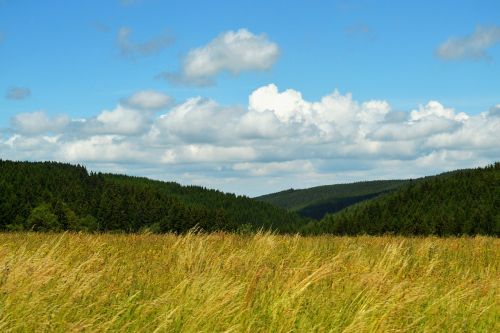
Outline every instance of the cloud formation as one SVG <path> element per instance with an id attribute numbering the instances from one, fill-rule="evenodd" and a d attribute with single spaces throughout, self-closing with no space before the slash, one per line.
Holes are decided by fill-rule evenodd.
<path id="1" fill-rule="evenodd" d="M 122 56 L 145 56 L 153 54 L 158 52 L 170 45 L 173 41 L 172 37 L 168 34 L 164 34 L 146 41 L 142 42 L 134 42 L 131 38 L 133 31 L 130 27 L 122 27 L 118 30 L 117 39 L 117 45 L 119 49 Z"/>
<path id="2" fill-rule="evenodd" d="M 290 89 L 281 90 L 273 83 L 250 92 L 248 106 L 225 106 L 212 99 L 194 97 L 176 105 L 167 104 L 166 94 L 141 91 L 121 101 L 114 109 L 103 110 L 94 117 L 83 119 L 71 119 L 67 116 L 50 117 L 43 111 L 20 114 L 12 118 L 10 130 L 0 140 L 0 150 L 3 158 L 20 159 L 50 159 L 87 164 L 100 170 L 130 173 L 219 188 L 240 193 L 257 194 L 288 188 L 371 179 L 413 177 L 430 174 L 452 169 L 482 165 L 492 162 L 500 156 L 500 150 L 496 138 L 500 128 L 499 104 L 478 115 L 468 115 L 433 100 L 406 112 L 394 111 L 389 103 L 383 100 L 356 101 L 350 93 L 343 94 L 336 90 L 316 101 L 307 101 L 298 90 Z M 161 105 L 167 109 L 158 115 L 154 110 Z"/>
<path id="3" fill-rule="evenodd" d="M 439 46 L 436 51 L 436 55 L 443 60 L 482 60 L 489 59 L 489 56 L 487 52 L 488 49 L 496 44 L 500 43 L 500 26 L 495 26 L 485 27 L 479 26 L 472 34 L 462 37 L 452 37 Z"/>
<path id="4" fill-rule="evenodd" d="M 23 87 L 12 87 L 7 90 L 7 91 L 5 95 L 5 98 L 11 100 L 22 100 L 26 99 L 31 96 L 31 91 L 29 88 Z"/>
<path id="5" fill-rule="evenodd" d="M 172 103 L 172 98 L 165 94 L 157 91 L 149 90 L 143 90 L 135 93 L 123 101 L 123 103 L 133 108 L 149 110 L 157 110 L 162 109 L 166 107 Z"/>
<path id="6" fill-rule="evenodd" d="M 256 35 L 246 29 L 240 29 L 236 31 L 229 31 L 222 33 L 206 45 L 190 50 L 182 62 L 182 67 L 180 71 L 176 73 L 167 73 L 162 75 L 172 83 L 202 86 L 213 84 L 216 76 L 223 72 L 227 72 L 231 74 L 236 75 L 246 71 L 262 71 L 270 69 L 277 59 L 279 55 L 279 48 L 277 44 L 269 40 L 265 34 Z"/>
<path id="7" fill-rule="evenodd" d="M 48 132 L 54 132 L 58 133 L 66 127 L 69 123 L 70 119 L 67 115 L 63 115 L 54 117 L 50 117 L 43 111 L 36 111 L 29 113 L 22 113 L 15 116 L 11 119 L 11 124 L 15 132 L 22 134 L 44 134 Z"/>

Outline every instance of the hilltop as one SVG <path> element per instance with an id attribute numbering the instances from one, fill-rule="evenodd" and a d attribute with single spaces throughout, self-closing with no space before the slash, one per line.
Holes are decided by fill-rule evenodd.
<path id="1" fill-rule="evenodd" d="M 130 176 L 87 172 L 84 166 L 52 162 L 17 162 L 0 160 L 0 230 L 22 230 L 51 231 L 72 230 L 126 232 L 137 232 L 143 230 L 149 230 L 155 232 L 184 232 L 195 227 L 205 231 L 229 231 L 267 229 L 282 232 L 296 232 L 306 222 L 296 214 L 270 204 L 256 201 L 244 196 L 238 196 L 196 186 L 182 186 L 174 182 L 165 182 Z"/>
<path id="2" fill-rule="evenodd" d="M 492 165 L 482 168 L 459 170 L 421 179 L 415 182 L 411 182 L 401 187 L 396 191 L 351 206 L 335 214 L 330 214 L 318 222 L 312 222 L 303 231 L 318 234 L 328 233 L 349 235 L 356 234 L 380 234 L 393 233 L 407 235 L 465 235 L 483 234 L 500 236 L 500 162 Z"/>
<path id="3" fill-rule="evenodd" d="M 385 193 L 395 190 L 409 182 L 409 180 L 379 180 L 377 181 L 368 181 L 345 184 L 328 185 L 320 186 L 304 189 L 291 189 L 261 196 L 254 198 L 257 200 L 270 203 L 277 206 L 296 212 L 301 216 L 313 218 L 318 220 L 322 218 L 328 213 L 334 213 L 356 203 L 373 198 Z"/>
<path id="4" fill-rule="evenodd" d="M 147 231 L 158 233 L 172 232 L 182 233 L 195 228 L 204 231 L 249 232 L 259 230 L 270 230 L 280 233 L 323 234 L 327 233 L 344 235 L 393 233 L 407 235 L 500 235 L 500 163 L 481 168 L 454 171 L 415 180 L 396 180 L 365 182 L 351 184 L 324 186 L 303 190 L 292 190 L 253 199 L 197 186 L 183 186 L 174 182 L 165 182 L 130 176 L 88 172 L 84 166 L 52 162 L 17 162 L 0 160 L 0 230 L 13 231 L 31 230 L 38 231 L 138 232 Z M 298 214 L 316 217 L 328 210 L 335 211 L 316 221 Z"/>

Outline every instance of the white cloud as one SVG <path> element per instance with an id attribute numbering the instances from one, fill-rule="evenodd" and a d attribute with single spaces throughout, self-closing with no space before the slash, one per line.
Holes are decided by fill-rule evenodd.
<path id="1" fill-rule="evenodd" d="M 449 149 L 458 150 L 462 149 L 469 150 L 493 150 L 500 153 L 498 138 L 500 131 L 500 117 L 490 116 L 485 116 L 484 114 L 473 118 L 474 120 L 465 122 L 462 127 L 461 127 L 455 131 L 442 131 L 431 137 L 426 140 L 426 145 L 427 145 L 436 149 Z M 496 157 L 500 157 L 498 153 Z"/>
<path id="2" fill-rule="evenodd" d="M 310 112 L 311 107 L 310 103 L 304 101 L 300 92 L 290 89 L 288 89 L 281 93 L 278 92 L 277 86 L 273 84 L 269 84 L 269 85 L 259 88 L 252 93 L 249 98 L 249 108 L 258 112 L 273 111 L 278 119 L 283 122 L 295 121 L 299 122 L 303 120 L 307 112 Z"/>
<path id="3" fill-rule="evenodd" d="M 167 164 L 192 163 L 209 162 L 207 163 L 220 162 L 229 163 L 237 161 L 253 160 L 256 156 L 255 150 L 251 147 L 223 147 L 208 145 L 196 145 L 191 144 L 178 148 L 169 149 L 162 155 L 161 162 Z"/>
<path id="4" fill-rule="evenodd" d="M 278 138 L 288 134 L 286 127 L 279 120 L 273 112 L 267 111 L 258 112 L 250 110 L 240 118 L 235 131 L 243 138 L 252 139 L 263 139 Z"/>
<path id="5" fill-rule="evenodd" d="M 296 160 L 292 161 L 279 162 L 261 163 L 238 163 L 234 164 L 233 169 L 237 171 L 244 171 L 248 173 L 253 176 L 267 176 L 271 175 L 282 176 L 286 174 L 295 173 L 299 170 L 302 174 L 315 173 L 315 169 L 313 164 L 311 161 L 303 160 Z"/>
<path id="6" fill-rule="evenodd" d="M 159 36 L 144 42 L 135 42 L 131 40 L 131 36 L 133 31 L 130 27 L 122 27 L 118 30 L 117 39 L 117 45 L 120 51 L 121 55 L 126 56 L 150 55 L 156 53 L 165 48 L 171 44 L 173 39 L 169 34 L 165 33 Z"/>
<path id="7" fill-rule="evenodd" d="M 496 139 L 500 130 L 499 104 L 478 115 L 465 114 L 433 100 L 406 112 L 393 112 L 387 100 L 356 101 L 351 94 L 335 91 L 315 101 L 307 101 L 298 90 L 288 89 L 280 91 L 276 85 L 266 85 L 249 94 L 248 106 L 224 106 L 211 99 L 198 97 L 190 98 L 180 104 L 167 106 L 161 115 L 156 115 L 155 109 L 166 102 L 165 94 L 153 95 L 159 98 L 144 98 L 152 92 L 140 92 L 123 101 L 113 109 L 102 111 L 94 117 L 70 120 L 68 116 L 50 117 L 42 111 L 20 114 L 12 118 L 12 125 L 0 138 L 0 151 L 3 158 L 18 159 L 51 159 L 82 163 L 153 177 L 212 186 L 249 194 L 257 194 L 285 188 L 370 179 L 414 177 L 462 167 L 475 166 L 492 162 L 500 156 L 500 147 Z M 134 168 L 141 168 L 141 174 Z"/>
<path id="8" fill-rule="evenodd" d="M 288 89 L 283 92 L 279 92 L 276 86 L 272 84 L 255 90 L 249 97 L 249 108 L 258 112 L 271 111 L 283 123 L 287 123 L 303 134 L 309 133 L 309 139 L 315 138 L 321 141 L 328 141 L 348 136 L 354 137 L 356 133 L 363 133 L 383 119 L 390 110 L 388 102 L 373 100 L 360 104 L 353 100 L 351 94 L 343 95 L 337 91 L 325 96 L 318 102 L 309 102 L 303 99 L 301 93 L 292 89 Z"/>
<path id="9" fill-rule="evenodd" d="M 223 107 L 212 100 L 197 97 L 188 99 L 185 103 L 180 104 L 167 113 L 159 117 L 156 121 L 150 136 L 154 137 L 160 140 L 181 141 L 191 143 L 200 143 L 221 141 L 223 139 L 230 139 L 234 137 L 234 130 L 238 117 L 245 111 L 234 108 Z"/>
<path id="10" fill-rule="evenodd" d="M 457 60 L 462 59 L 477 60 L 488 59 L 487 49 L 500 42 L 500 27 L 498 26 L 483 27 L 479 26 L 472 34 L 462 37 L 452 37 L 439 46 L 435 54 L 440 58 L 446 60 Z"/>
<path id="11" fill-rule="evenodd" d="M 147 130 L 147 127 L 150 120 L 150 116 L 149 112 L 127 108 L 121 105 L 119 105 L 112 110 L 104 110 L 94 119 L 90 119 L 83 123 L 85 130 L 89 133 L 115 134 L 130 135 L 139 134 Z"/>
<path id="12" fill-rule="evenodd" d="M 5 144 L 13 148 L 23 151 L 28 151 L 33 152 L 31 151 L 39 150 L 41 146 L 45 146 L 45 149 L 49 145 L 57 142 L 58 137 L 50 136 L 35 136 L 35 137 L 23 135 L 15 134 L 5 141 Z"/>
<path id="13" fill-rule="evenodd" d="M 454 109 L 450 108 L 446 108 L 440 103 L 436 101 L 431 101 L 424 106 L 420 105 L 418 110 L 414 110 L 410 112 L 410 117 L 412 121 L 417 121 L 423 119 L 427 117 L 435 117 L 453 120 L 460 121 L 467 120 L 468 116 L 463 112 L 456 114 Z"/>
<path id="14" fill-rule="evenodd" d="M 171 97 L 163 93 L 157 91 L 149 90 L 144 90 L 135 93 L 125 100 L 124 99 L 124 103 L 132 108 L 144 109 L 149 110 L 155 110 L 164 108 L 168 106 L 172 101 Z"/>
<path id="15" fill-rule="evenodd" d="M 433 116 L 429 116 L 421 120 L 402 123 L 392 123 L 382 124 L 371 133 L 370 137 L 379 140 L 413 140 L 427 137 L 434 134 L 451 131 L 456 129 L 462 124 L 449 119 Z"/>
<path id="16" fill-rule="evenodd" d="M 70 120 L 68 116 L 64 115 L 52 117 L 52 118 L 47 115 L 44 111 L 36 111 L 29 113 L 22 113 L 15 116 L 11 119 L 11 123 L 14 130 L 17 132 L 25 134 L 34 134 L 50 132 L 60 132 L 68 125 Z"/>
<path id="17" fill-rule="evenodd" d="M 256 35 L 245 29 L 240 29 L 236 31 L 228 31 L 221 34 L 207 44 L 198 48 L 192 49 L 183 60 L 182 67 L 179 73 L 168 73 L 163 76 L 175 83 L 194 85 L 208 85 L 212 84 L 215 77 L 222 72 L 228 72 L 235 75 L 245 71 L 261 71 L 270 69 L 277 59 L 279 54 L 279 48 L 276 43 L 269 41 L 266 35 Z"/>
<path id="18" fill-rule="evenodd" d="M 98 135 L 84 139 L 61 143 L 58 152 L 54 155 L 59 160 L 75 162 L 83 161 L 90 162 L 111 162 L 115 163 L 137 161 L 146 161 L 149 157 L 142 147 L 138 147 L 137 145 L 118 136 L 110 135 Z"/>

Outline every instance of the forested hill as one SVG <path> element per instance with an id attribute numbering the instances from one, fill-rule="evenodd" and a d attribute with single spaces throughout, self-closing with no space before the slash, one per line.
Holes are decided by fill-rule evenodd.
<path id="1" fill-rule="evenodd" d="M 318 220 L 324 217 L 328 213 L 334 213 L 358 202 L 370 199 L 394 190 L 409 182 L 409 180 L 382 180 L 378 181 L 369 181 L 346 184 L 328 185 L 296 190 L 292 189 L 257 197 L 255 199 L 294 211 L 303 216 L 310 217 Z"/>
<path id="2" fill-rule="evenodd" d="M 156 232 L 184 232 L 196 226 L 205 231 L 223 230 L 228 231 L 243 230 L 270 229 L 282 232 L 296 232 L 306 221 L 295 214 L 269 204 L 255 201 L 247 197 L 224 193 L 195 186 L 182 186 L 176 183 L 156 181 L 143 178 L 97 173 L 90 173 L 82 166 L 51 162 L 16 162 L 0 160 L 0 230 L 71 230 L 136 232 L 147 229 Z"/>
<path id="3" fill-rule="evenodd" d="M 500 236 L 500 162 L 484 168 L 461 170 L 421 179 L 417 182 L 412 182 L 395 191 L 381 196 L 349 207 L 336 214 L 329 215 L 319 222 L 312 222 L 303 231 L 315 234 L 329 233 L 350 235 L 357 234 L 375 234 L 394 233 L 406 235 L 464 235 L 483 234 Z"/>
<path id="4" fill-rule="evenodd" d="M 98 173 L 90 173 L 82 166 L 51 162 L 16 162 L 0 160 L 0 230 L 15 230 L 56 231 L 69 230 L 137 232 L 143 230 L 155 232 L 184 232 L 194 227 L 207 231 L 248 231 L 262 229 L 286 233 L 321 234 L 325 233 L 342 234 L 376 234 L 393 233 L 409 235 L 441 235 L 486 234 L 500 236 L 500 162 L 484 168 L 457 171 L 411 181 L 396 181 L 366 182 L 344 185 L 336 185 L 336 193 L 343 193 L 345 198 L 357 198 L 374 194 L 378 197 L 357 203 L 317 221 L 301 218 L 295 213 L 269 203 L 195 186 L 182 186 L 176 183 L 155 181 L 144 178 Z M 308 192 L 291 191 L 288 203 L 298 205 Z M 333 187 L 325 185 L 314 190 L 328 194 Z M 293 202 L 295 192 L 299 192 L 299 200 Z M 321 203 L 315 196 L 310 202 Z"/>

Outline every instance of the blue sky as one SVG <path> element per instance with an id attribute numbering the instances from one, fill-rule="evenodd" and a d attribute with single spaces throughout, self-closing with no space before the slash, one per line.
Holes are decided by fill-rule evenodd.
<path id="1" fill-rule="evenodd" d="M 499 160 L 500 153 L 494 142 L 497 135 L 500 104 L 500 5 L 499 1 L 243 1 L 161 1 L 157 0 L 57 1 L 0 0 L 0 109 L 0 158 L 57 160 L 87 164 L 90 169 L 131 173 L 252 195 L 281 189 L 368 179 L 417 176 Z"/>

